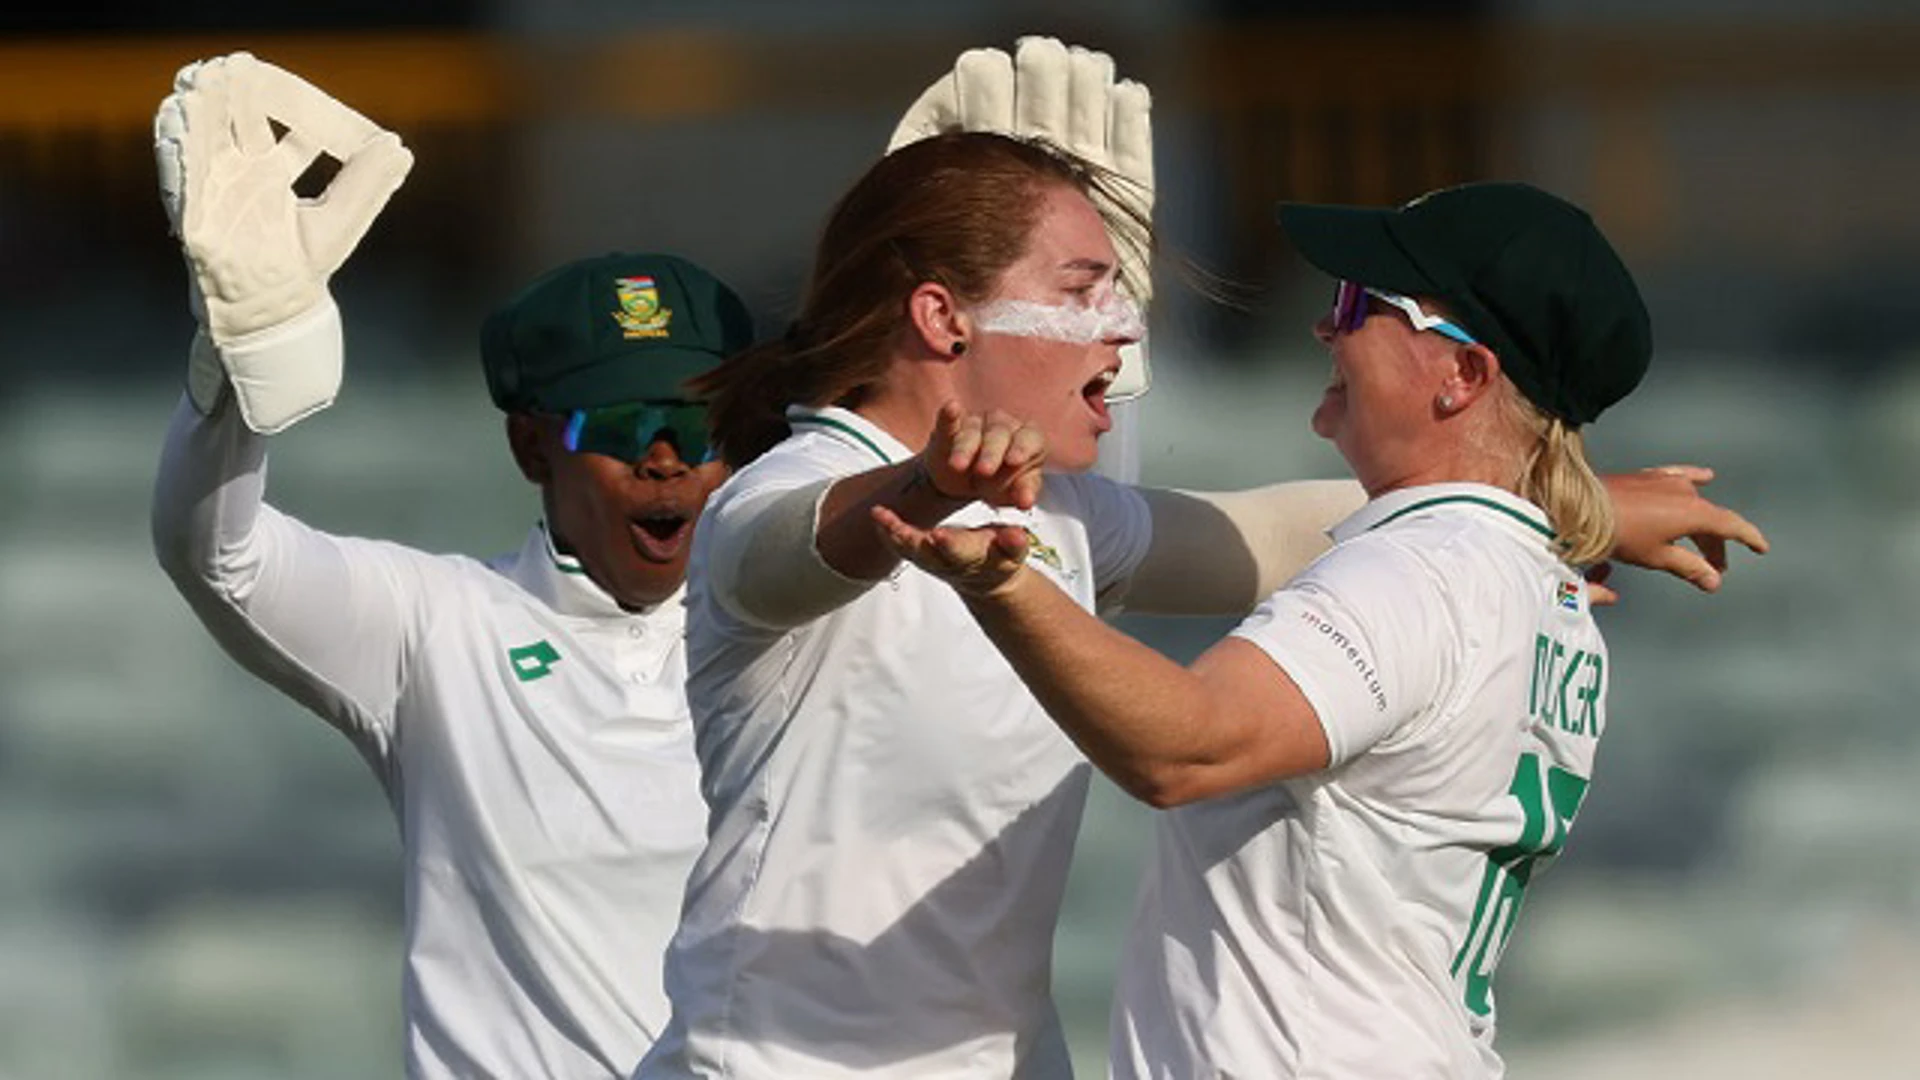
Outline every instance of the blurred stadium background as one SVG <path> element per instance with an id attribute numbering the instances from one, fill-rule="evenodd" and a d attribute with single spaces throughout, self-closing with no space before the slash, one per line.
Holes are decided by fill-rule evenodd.
<path id="1" fill-rule="evenodd" d="M 1684 459 L 1720 469 L 1712 493 L 1762 523 L 1778 546 L 1767 560 L 1740 557 L 1725 594 L 1707 601 L 1671 581 L 1631 575 L 1606 623 L 1615 656 L 1611 733 L 1571 850 L 1535 891 L 1498 984 L 1505 1048 L 1517 1077 L 1920 1077 L 1920 748 L 1914 704 L 1920 671 L 1920 16 L 1909 0 L 1617 0 L 952 2 L 936 7 L 869 0 L 347 1 L 274 12 L 239 2 L 154 5 L 124 0 L 0 13 L 0 796 L 0 1078 L 306 1078 L 395 1075 L 398 1068 L 398 843 L 381 793 L 343 739 L 237 671 L 201 632 L 151 561 L 145 525 L 150 479 L 190 333 L 183 274 L 153 193 L 149 117 L 179 64 L 242 46 L 304 74 L 403 135 L 419 157 L 411 178 L 334 285 L 348 324 L 349 374 L 341 403 L 275 442 L 273 498 L 318 526 L 484 555 L 516 544 L 536 504 L 512 468 L 474 359 L 478 320 L 518 284 L 561 260 L 618 247 L 676 250 L 739 284 L 770 330 L 785 323 L 828 203 L 879 150 L 899 110 L 963 48 L 1038 30 L 1104 48 L 1155 90 L 1163 257 L 1142 458 L 1148 482 L 1219 486 L 1343 472 L 1304 427 L 1326 369 L 1306 330 L 1328 289 L 1287 250 L 1270 221 L 1278 197 L 1379 204 L 1468 178 L 1527 178 L 1589 205 L 1642 278 L 1661 346 L 1648 383 L 1594 430 L 1598 457 L 1616 469 Z M 1085 1076 L 1098 1076 L 1115 951 L 1150 828 L 1149 813 L 1102 787 L 1089 814 L 1058 946 L 1057 989 Z M 1194 654 L 1222 625 L 1137 620 L 1130 625 L 1176 656 Z M 1231 282 L 1237 307 L 1205 301 L 1174 268 L 1179 260 Z"/>

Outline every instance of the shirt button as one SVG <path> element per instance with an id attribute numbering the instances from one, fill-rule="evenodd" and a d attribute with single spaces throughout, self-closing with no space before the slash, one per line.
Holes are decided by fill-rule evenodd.
<path id="1" fill-rule="evenodd" d="M 638 639 L 644 636 L 644 632 L 642 626 L 636 625 L 629 625 L 629 633 L 630 637 Z"/>
<path id="2" fill-rule="evenodd" d="M 630 677 L 632 682 L 640 685 L 646 681 L 644 675 L 639 672 L 633 672 Z"/>

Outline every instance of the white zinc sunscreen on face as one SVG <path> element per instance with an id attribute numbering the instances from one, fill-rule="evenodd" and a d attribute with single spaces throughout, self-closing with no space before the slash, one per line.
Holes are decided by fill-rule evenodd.
<path id="1" fill-rule="evenodd" d="M 1105 282 L 1085 302 L 1056 305 L 1024 300 L 1002 299 L 983 305 L 975 315 L 979 331 L 1083 345 L 1105 342 L 1125 343 L 1140 340 L 1147 330 L 1139 304 Z"/>

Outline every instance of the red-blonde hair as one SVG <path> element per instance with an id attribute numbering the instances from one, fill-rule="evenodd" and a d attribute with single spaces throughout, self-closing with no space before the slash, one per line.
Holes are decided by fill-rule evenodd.
<path id="1" fill-rule="evenodd" d="M 1000 276 L 1026 252 L 1047 190 L 1061 184 L 1088 195 L 1121 236 L 1146 238 L 1145 223 L 1126 218 L 1109 173 L 1049 145 L 990 133 L 948 133 L 913 143 L 878 160 L 838 202 L 821 236 L 801 310 L 785 335 L 749 348 L 688 385 L 709 402 L 709 427 L 726 461 L 737 469 L 787 437 L 786 406 L 858 405 L 863 395 L 885 377 L 900 336 L 909 331 L 908 298 L 922 282 L 938 282 L 963 303 L 981 303 L 993 295 Z"/>

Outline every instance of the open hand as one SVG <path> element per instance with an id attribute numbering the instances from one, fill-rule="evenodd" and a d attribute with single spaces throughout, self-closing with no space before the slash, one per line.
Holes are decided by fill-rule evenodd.
<path id="1" fill-rule="evenodd" d="M 967 597 L 988 597 L 1009 586 L 1025 564 L 1030 542 L 1024 529 L 1010 525 L 991 525 L 979 527 L 937 527 L 925 530 L 912 525 L 885 507 L 876 505 L 870 512 L 885 541 L 900 558 L 943 580 Z"/>
<path id="2" fill-rule="evenodd" d="M 173 93 L 162 101 L 155 118 L 155 149 L 162 201 L 194 275 L 196 309 L 215 343 L 222 346 L 284 324 L 324 302 L 328 277 L 339 269 L 408 173 L 413 158 L 400 139 L 298 76 L 243 51 L 186 65 L 176 76 Z M 302 199 L 294 189 L 295 180 L 323 154 L 341 164 L 321 196 Z"/>
<path id="3" fill-rule="evenodd" d="M 985 502 L 989 505 L 1031 509 L 1037 501 L 1043 484 L 1042 467 L 1046 457 L 1046 439 L 1038 429 L 997 410 L 982 414 L 966 414 L 958 404 L 950 401 L 941 407 L 930 442 L 919 456 L 923 479 L 939 494 L 951 499 Z"/>
<path id="4" fill-rule="evenodd" d="M 1602 477 L 1616 510 L 1615 560 L 1674 575 L 1707 592 L 1717 591 L 1728 567 L 1727 542 L 1736 541 L 1757 553 L 1766 554 L 1770 545 L 1759 529 L 1740 515 L 1705 498 L 1699 489 L 1714 478 L 1713 470 L 1701 466 L 1671 465 Z M 1693 549 L 1679 544 L 1682 539 L 1691 540 Z"/>

